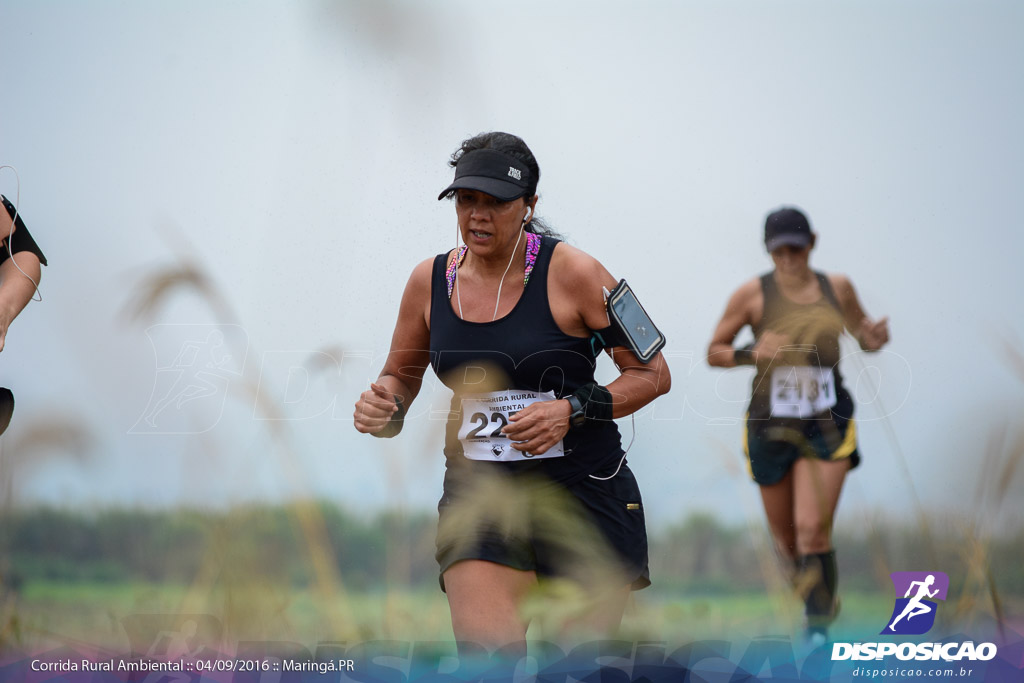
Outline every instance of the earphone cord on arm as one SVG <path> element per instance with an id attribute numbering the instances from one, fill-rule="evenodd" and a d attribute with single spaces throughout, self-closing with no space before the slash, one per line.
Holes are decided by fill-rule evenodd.
<path id="1" fill-rule="evenodd" d="M 628 452 L 631 448 L 635 439 L 636 432 L 635 431 L 635 414 L 630 414 L 631 420 L 632 432 L 630 441 L 621 458 L 615 471 L 607 477 L 598 477 L 592 474 L 589 477 L 596 480 L 606 481 L 615 477 L 619 472 Z"/>

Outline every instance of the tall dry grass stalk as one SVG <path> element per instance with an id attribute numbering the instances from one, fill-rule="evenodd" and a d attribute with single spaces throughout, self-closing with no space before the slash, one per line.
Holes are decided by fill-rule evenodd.
<path id="1" fill-rule="evenodd" d="M 978 514 L 962 525 L 962 534 L 968 541 L 960 551 L 967 568 L 967 579 L 962 593 L 956 604 L 954 618 L 970 623 L 984 605 L 989 608 L 1003 638 L 1006 633 L 1006 608 L 997 585 L 990 558 L 995 530 L 991 521 L 998 519 L 1008 504 L 1019 503 L 1011 497 L 1011 485 L 1024 457 L 1024 428 L 1015 422 L 1006 422 L 992 431 L 980 452 L 982 456 L 979 479 L 975 491 L 973 508 Z M 1013 343 L 1004 339 L 1002 343 L 1003 355 L 1011 372 L 1024 384 L 1024 353 Z"/>
<path id="2" fill-rule="evenodd" d="M 242 370 L 240 381 L 231 385 L 234 397 L 245 405 L 253 405 L 270 437 L 266 455 L 277 458 L 288 489 L 298 499 L 290 507 L 297 529 L 303 538 L 315 579 L 315 589 L 322 603 L 337 605 L 339 609 L 329 611 L 327 618 L 329 632 L 342 639 L 356 638 L 359 634 L 354 625 L 346 618 L 348 600 L 340 572 L 327 551 L 330 547 L 324 521 L 315 504 L 311 502 L 313 488 L 308 474 L 296 465 L 300 461 L 284 407 L 259 390 L 260 377 L 248 364 Z M 218 582 L 223 584 L 224 595 L 218 616 L 223 620 L 228 638 L 251 635 L 254 626 L 280 616 L 288 598 L 259 576 L 258 564 L 242 564 L 243 558 L 232 555 L 233 529 L 229 527 L 214 534 L 216 540 L 179 608 L 182 613 L 209 612 L 211 597 Z M 138 293 L 125 307 L 125 315 L 132 323 L 150 323 L 167 301 L 177 296 L 193 295 L 207 306 L 218 323 L 239 325 L 240 319 L 208 273 L 185 253 L 179 254 L 176 262 L 145 275 L 134 290 Z M 237 348 L 237 342 L 231 340 L 236 358 L 244 357 L 246 349 Z"/>
<path id="3" fill-rule="evenodd" d="M 0 440 L 0 652 L 23 642 L 26 628 L 21 619 L 18 599 L 22 578 L 12 573 L 11 560 L 6 551 L 10 543 L 8 522 L 17 498 L 14 484 L 18 471 L 43 464 L 48 460 L 72 458 L 80 463 L 86 462 L 90 456 L 93 439 L 91 432 L 71 415 L 56 414 L 46 419 L 31 422 L 10 436 L 13 440 Z"/>

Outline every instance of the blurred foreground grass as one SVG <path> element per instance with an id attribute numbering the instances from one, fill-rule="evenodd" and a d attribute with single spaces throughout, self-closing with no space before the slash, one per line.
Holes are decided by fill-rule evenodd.
<path id="1" fill-rule="evenodd" d="M 293 506 L 256 506 L 220 512 L 188 510 L 149 511 L 109 510 L 93 514 L 48 509 L 16 510 L 4 515 L 0 545 L 0 652 L 82 644 L 122 652 L 126 645 L 125 620 L 138 615 L 166 615 L 168 622 L 180 622 L 188 615 L 208 615 L 227 645 L 244 641 L 285 641 L 311 648 L 324 641 L 360 642 L 378 639 L 448 641 L 452 639 L 447 602 L 437 583 L 437 568 L 433 558 L 435 515 L 388 512 L 365 518 L 326 503 L 302 506 L 324 529 L 315 555 L 326 560 L 333 580 L 321 581 Z M 801 630 L 802 606 L 780 576 L 762 527 L 727 527 L 710 515 L 696 514 L 651 536 L 652 587 L 634 594 L 620 633 L 624 639 L 676 642 L 795 635 Z M 893 606 L 889 571 L 945 571 L 950 577 L 950 593 L 939 615 L 939 625 L 962 629 L 979 623 L 1004 624 L 1019 631 L 1024 610 L 1024 566 L 1018 561 L 1024 530 L 980 540 L 960 520 L 934 521 L 937 540 L 929 540 L 914 526 L 905 527 L 868 519 L 857 533 L 837 532 L 843 608 L 833 633 L 879 633 Z M 537 594 L 535 602 L 544 610 L 573 609 L 573 596 L 555 591 Z M 528 633 L 532 639 L 557 640 L 554 624 L 537 621 Z"/>
<path id="2" fill-rule="evenodd" d="M 291 589 L 275 611 L 254 619 L 232 633 L 234 640 L 291 641 L 313 650 L 317 643 L 345 640 L 328 626 L 335 618 L 346 622 L 346 632 L 354 632 L 359 640 L 452 641 L 447 603 L 441 591 L 425 587 L 361 592 L 336 600 L 323 600 L 313 590 Z M 127 651 L 128 644 L 123 625 L 125 617 L 142 614 L 177 614 L 188 593 L 189 586 L 151 583 L 84 583 L 70 584 L 35 580 L 26 585 L 18 602 L 19 650 L 36 650 L 81 643 L 112 651 Z M 706 639 L 742 639 L 763 636 L 793 636 L 799 628 L 800 604 L 789 596 L 767 593 L 699 596 L 669 595 L 648 589 L 635 595 L 623 622 L 621 637 L 627 640 L 653 640 L 679 644 Z M 843 612 L 836 626 L 837 633 L 876 630 L 892 608 L 892 597 L 881 593 L 850 592 L 843 595 Z M 216 617 L 228 597 L 220 590 L 210 595 L 207 613 Z M 543 639 L 548 636 L 537 624 L 530 629 L 530 639 Z"/>
<path id="3" fill-rule="evenodd" d="M 436 518 L 431 514 L 386 513 L 364 518 L 327 503 L 305 503 L 302 508 L 325 529 L 313 554 L 293 506 L 256 506 L 220 512 L 188 510 L 149 511 L 109 510 L 90 515 L 49 509 L 11 511 L 4 517 L 0 545 L 0 652 L 46 649 L 68 644 L 124 652 L 127 641 L 126 621 L 141 615 L 164 615 L 174 629 L 191 615 L 205 615 L 228 650 L 241 641 L 283 641 L 313 649 L 321 642 L 408 641 L 451 641 L 452 635 L 446 598 L 438 588 L 433 546 Z M 735 640 L 765 636 L 794 636 L 801 631 L 802 606 L 780 575 L 762 527 L 727 527 L 711 516 L 697 514 L 651 536 L 652 587 L 635 594 L 620 629 L 623 639 L 686 643 L 707 639 Z M 938 616 L 940 626 L 967 629 L 982 623 L 1020 630 L 1024 604 L 1024 568 L 1018 559 L 1024 530 L 980 541 L 959 520 L 935 521 L 938 540 L 929 540 L 918 529 L 868 519 L 858 533 L 838 532 L 842 612 L 833 632 L 856 637 L 880 631 L 893 606 L 890 571 L 944 571 L 950 576 L 950 592 Z M 558 620 L 578 607 L 578 597 L 548 585 L 548 592 L 538 591 L 533 603 L 556 618 L 533 623 L 529 638 L 558 641 Z M 326 558 L 332 580 L 322 581 L 312 557 Z"/>
<path id="4" fill-rule="evenodd" d="M 234 601 L 248 603 L 248 618 L 233 620 L 230 640 L 265 640 L 286 641 L 311 646 L 321 641 L 335 641 L 353 637 L 364 640 L 381 638 L 413 640 L 450 638 L 447 604 L 439 591 L 412 589 L 397 591 L 368 591 L 325 600 L 312 589 L 281 589 L 275 592 L 262 585 L 249 595 L 217 589 L 209 593 L 204 604 L 195 604 L 188 609 L 192 613 L 208 614 L 223 622 L 225 606 Z M 35 581 L 27 584 L 18 602 L 18 618 L 21 629 L 21 647 L 26 649 L 79 641 L 107 649 L 125 649 L 126 643 L 122 619 L 134 615 L 178 615 L 190 592 L 190 586 L 159 583 L 85 583 L 67 584 L 48 581 Z M 329 624 L 343 622 L 344 632 L 335 632 Z"/>

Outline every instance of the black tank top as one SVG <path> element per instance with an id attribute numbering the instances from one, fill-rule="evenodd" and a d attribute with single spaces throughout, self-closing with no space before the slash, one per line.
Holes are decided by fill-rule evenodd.
<path id="1" fill-rule="evenodd" d="M 593 380 L 597 357 L 601 348 L 595 339 L 569 336 L 560 330 L 552 315 L 548 300 L 548 272 L 552 253 L 558 240 L 544 235 L 537 259 L 520 299 L 509 314 L 493 322 L 471 322 L 460 319 L 453 309 L 448 295 L 445 275 L 448 255 L 440 253 L 434 260 L 431 283 L 430 346 L 432 368 L 441 381 L 454 392 L 447 424 L 445 448 L 446 466 L 472 464 L 482 467 L 499 468 L 510 473 L 535 472 L 561 483 L 573 483 L 592 473 L 597 473 L 616 466 L 623 453 L 618 428 L 613 421 L 588 421 L 583 427 L 571 429 L 563 439 L 565 457 L 507 462 L 471 461 L 464 456 L 458 433 L 461 422 L 461 394 L 520 389 L 543 392 L 551 391 L 560 399 Z"/>
<path id="2" fill-rule="evenodd" d="M 839 337 L 844 328 L 842 310 L 831 284 L 824 273 L 815 272 L 822 294 L 821 299 L 809 304 L 799 304 L 785 297 L 779 290 L 772 271 L 760 277 L 764 303 L 763 314 L 760 323 L 754 327 L 755 338 L 759 339 L 763 332 L 769 330 L 787 335 L 794 346 L 799 345 L 802 349 L 784 352 L 769 366 L 760 365 L 754 378 L 749 413 L 750 419 L 792 422 L 795 428 L 803 421 L 799 418 L 772 416 L 772 372 L 781 366 L 814 366 L 831 369 L 835 384 L 836 404 L 831 410 L 841 417 L 850 418 L 853 413 L 853 402 L 843 383 L 838 364 L 840 359 Z"/>

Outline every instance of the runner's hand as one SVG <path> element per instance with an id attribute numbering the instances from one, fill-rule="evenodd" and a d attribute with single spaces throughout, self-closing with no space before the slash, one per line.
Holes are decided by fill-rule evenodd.
<path id="1" fill-rule="evenodd" d="M 761 334 L 752 350 L 756 364 L 767 364 L 775 361 L 780 353 L 780 347 L 786 346 L 792 343 L 789 335 L 769 330 L 767 330 Z"/>
<path id="2" fill-rule="evenodd" d="M 377 383 L 372 383 L 370 389 L 362 393 L 355 405 L 354 420 L 355 427 L 358 432 L 372 434 L 381 431 L 387 424 L 391 417 L 398 410 L 394 395 L 382 385 Z"/>
<path id="3" fill-rule="evenodd" d="M 514 449 L 536 455 L 541 455 L 560 442 L 569 431 L 569 417 L 572 409 L 567 400 L 560 399 L 533 403 L 509 417 L 509 424 L 503 428 L 502 432 L 513 441 L 512 445 Z"/>
<path id="4" fill-rule="evenodd" d="M 875 322 L 866 317 L 862 320 L 858 336 L 861 348 L 867 351 L 876 351 L 882 348 L 889 340 L 888 321 L 887 315 Z"/>

